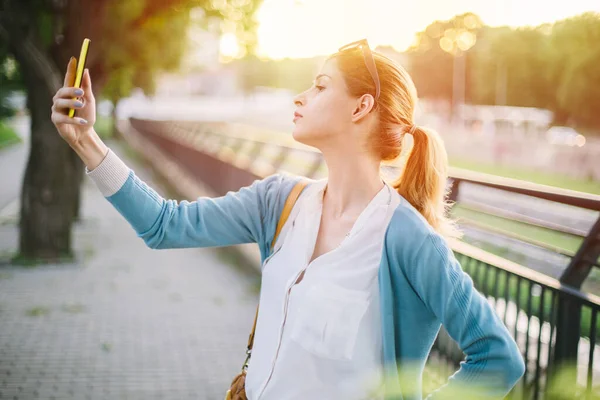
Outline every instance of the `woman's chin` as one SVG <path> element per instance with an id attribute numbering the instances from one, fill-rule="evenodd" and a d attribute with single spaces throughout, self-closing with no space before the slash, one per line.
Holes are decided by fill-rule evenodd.
<path id="1" fill-rule="evenodd" d="M 292 132 L 292 136 L 296 141 L 301 143 L 306 144 L 305 141 L 309 135 L 307 135 L 297 126 L 295 126 Z"/>
<path id="2" fill-rule="evenodd" d="M 320 148 L 319 144 L 321 143 L 323 138 L 318 134 L 311 132 L 304 131 L 296 127 L 292 132 L 292 136 L 296 142 L 312 147 L 316 148 Z"/>

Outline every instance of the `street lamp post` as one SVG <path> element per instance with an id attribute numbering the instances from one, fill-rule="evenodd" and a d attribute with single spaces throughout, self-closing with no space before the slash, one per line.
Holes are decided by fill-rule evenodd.
<path id="1" fill-rule="evenodd" d="M 507 93 L 507 74 L 506 65 L 504 61 L 500 58 L 497 62 L 496 81 L 496 100 L 495 98 L 496 105 L 506 105 L 507 99 L 506 101 Z"/>
<path id="2" fill-rule="evenodd" d="M 456 29 L 452 28 L 446 30 L 439 41 L 440 47 L 446 52 L 453 56 L 453 85 L 451 106 L 451 110 L 452 123 L 460 129 L 464 129 L 464 119 L 458 115 L 458 109 L 465 103 L 466 71 L 466 52 L 476 43 L 476 34 L 469 30 L 464 28 Z"/>
<path id="3" fill-rule="evenodd" d="M 463 52 L 457 51 L 453 56 L 453 76 L 452 115 L 453 123 L 457 124 L 461 122 L 463 119 L 459 117 L 459 108 L 465 101 L 465 90 L 466 82 L 465 84 L 466 64 L 465 59 L 466 57 Z"/>

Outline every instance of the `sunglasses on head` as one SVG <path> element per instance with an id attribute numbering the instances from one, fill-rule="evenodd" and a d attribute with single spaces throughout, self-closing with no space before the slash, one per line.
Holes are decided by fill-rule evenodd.
<path id="1" fill-rule="evenodd" d="M 378 100 L 380 93 L 380 83 L 376 66 L 375 61 L 370 48 L 368 44 L 367 39 L 363 39 L 358 41 L 350 43 L 346 45 L 341 47 L 337 52 L 342 52 L 355 49 L 361 49 L 363 54 L 366 66 L 370 73 L 375 84 L 376 91 L 375 100 L 376 101 Z"/>

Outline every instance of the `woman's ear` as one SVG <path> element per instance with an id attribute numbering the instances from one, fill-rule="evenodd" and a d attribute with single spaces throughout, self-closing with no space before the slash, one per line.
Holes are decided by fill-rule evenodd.
<path id="1" fill-rule="evenodd" d="M 352 116 L 352 121 L 357 122 L 366 117 L 374 107 L 374 99 L 372 95 L 368 94 L 364 94 L 357 100 L 356 105 L 353 111 Z"/>

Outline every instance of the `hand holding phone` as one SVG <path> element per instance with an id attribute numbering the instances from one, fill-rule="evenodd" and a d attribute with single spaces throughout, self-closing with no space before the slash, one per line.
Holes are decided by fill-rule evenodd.
<path id="1" fill-rule="evenodd" d="M 89 41 L 85 40 L 82 52 L 82 58 L 78 60 L 72 56 L 68 63 L 63 85 L 54 96 L 53 101 L 51 120 L 55 125 L 61 137 L 71 145 L 79 143 L 92 133 L 96 118 L 96 104 L 92 88 L 92 84 L 88 68 L 84 67 Z"/>
<path id="2" fill-rule="evenodd" d="M 85 38 L 82 45 L 79 58 L 77 63 L 77 67 L 75 80 L 74 87 L 81 88 L 82 79 L 85 68 L 85 65 L 90 42 L 91 42 L 89 38 Z M 70 118 L 73 118 L 75 113 L 75 109 L 71 108 L 68 114 Z M 74 97 L 73 100 L 77 100 Z"/>
<path id="3" fill-rule="evenodd" d="M 89 170 L 96 168 L 108 153 L 108 147 L 103 142 L 94 129 L 96 118 L 96 104 L 89 70 L 85 66 L 90 39 L 85 39 L 82 48 L 79 60 L 72 56 L 69 61 L 64 79 L 63 87 L 58 90 L 53 99 L 51 119 L 61 137 L 69 144 L 82 160 Z M 75 110 L 78 116 L 74 117 Z"/>

